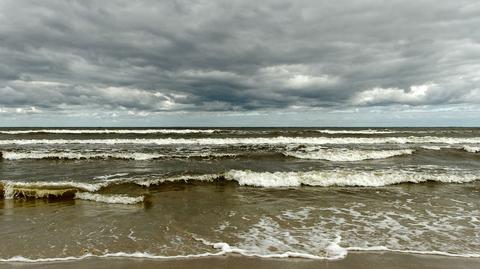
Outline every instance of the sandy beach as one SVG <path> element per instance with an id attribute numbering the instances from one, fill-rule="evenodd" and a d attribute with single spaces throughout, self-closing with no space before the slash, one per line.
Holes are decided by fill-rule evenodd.
<path id="1" fill-rule="evenodd" d="M 140 268 L 144 269 L 155 268 L 176 268 L 180 269 L 189 268 L 227 268 L 231 269 L 258 268 L 299 269 L 321 268 L 336 269 L 356 268 L 357 269 L 378 268 L 399 269 L 408 268 L 439 269 L 443 268 L 447 269 L 454 268 L 460 269 L 465 268 L 480 268 L 480 259 L 476 258 L 465 258 L 428 255 L 400 254 L 396 253 L 351 253 L 345 259 L 333 261 L 319 260 L 295 259 L 268 259 L 245 257 L 234 255 L 215 257 L 184 259 L 154 260 L 144 259 L 114 258 L 90 258 L 78 261 L 39 263 L 4 263 L 0 264 L 0 268 L 12 268 L 25 269 L 33 268 L 37 269 L 44 268 L 54 269 L 59 268 L 76 268 L 80 269 L 89 268 L 97 269 L 110 268 Z"/>

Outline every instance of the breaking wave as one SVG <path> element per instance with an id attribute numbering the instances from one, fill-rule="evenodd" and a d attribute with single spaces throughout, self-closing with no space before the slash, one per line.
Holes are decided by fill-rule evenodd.
<path id="1" fill-rule="evenodd" d="M 10 160 L 35 159 L 62 159 L 69 160 L 92 159 L 116 159 L 139 160 L 169 159 L 178 158 L 212 158 L 231 157 L 235 157 L 237 154 L 221 153 L 189 153 L 188 155 L 170 154 L 160 154 L 136 152 L 92 152 L 20 152 L 6 151 L 0 153 L 0 155 L 3 159 Z"/>
<path id="2" fill-rule="evenodd" d="M 471 153 L 479 153 L 480 151 L 480 147 L 468 146 L 463 146 L 463 150 L 464 150 Z"/>
<path id="3" fill-rule="evenodd" d="M 349 186 L 372 187 L 377 187 L 402 183 L 420 183 L 430 181 L 449 183 L 464 183 L 474 181 L 478 179 L 477 175 L 468 173 L 442 172 L 426 171 L 422 172 L 416 171 L 389 169 L 382 170 L 368 171 L 342 170 L 295 172 L 256 172 L 241 170 L 232 170 L 226 173 L 225 178 L 236 181 L 241 185 L 264 187 L 295 187 L 303 185 L 310 186 L 320 186 L 324 187 L 333 186 Z"/>
<path id="4" fill-rule="evenodd" d="M 362 130 L 336 130 L 326 129 L 324 130 L 316 130 L 317 132 L 327 134 L 386 134 L 401 133 L 401 131 L 383 130 L 368 129 Z"/>
<path id="5" fill-rule="evenodd" d="M 75 199 L 77 199 L 93 201 L 105 203 L 118 204 L 133 204 L 142 203 L 144 200 L 144 196 L 132 197 L 124 195 L 117 195 L 119 194 L 112 195 L 108 195 L 98 194 L 86 192 L 78 192 L 76 193 L 75 194 Z"/>
<path id="6" fill-rule="evenodd" d="M 378 187 L 403 183 L 420 183 L 428 181 L 446 183 L 466 183 L 475 181 L 480 177 L 472 172 L 461 170 L 435 170 L 426 168 L 420 171 L 406 170 L 390 168 L 392 169 L 376 170 L 372 171 L 336 169 L 332 170 L 297 172 L 257 172 L 246 170 L 231 170 L 224 173 L 214 174 L 168 176 L 161 176 L 150 178 L 119 177 L 106 179 L 91 183 L 69 181 L 51 182 L 40 182 L 0 181 L 0 192 L 5 199 L 24 198 L 43 198 L 82 199 L 103 202 L 109 202 L 136 203 L 140 202 L 140 197 L 129 197 L 124 195 L 110 196 L 95 194 L 98 190 L 105 189 L 113 185 L 124 184 L 132 184 L 142 187 L 150 187 L 166 183 L 199 182 L 230 181 L 235 182 L 242 186 L 267 187 L 265 188 L 288 187 L 311 186 L 321 187 L 338 186 Z"/>
<path id="7" fill-rule="evenodd" d="M 4 130 L 0 131 L 0 134 L 28 134 L 37 133 L 60 134 L 191 134 L 198 133 L 209 134 L 214 133 L 220 131 L 213 129 L 33 129 L 31 130 Z"/>
<path id="8" fill-rule="evenodd" d="M 299 150 L 291 150 L 284 153 L 285 155 L 301 159 L 324 160 L 334 161 L 338 162 L 347 161 L 356 161 L 378 159 L 383 159 L 403 155 L 408 155 L 412 154 L 415 150 L 411 149 L 389 150 L 357 150 L 341 148 L 332 148 L 328 149 L 322 148 L 311 147 Z"/>
<path id="9" fill-rule="evenodd" d="M 326 144 L 423 144 L 435 143 L 446 144 L 480 144 L 480 137 L 461 138 L 449 137 L 442 137 L 428 136 L 420 137 L 416 136 L 400 137 L 288 137 L 281 136 L 277 137 L 237 138 L 194 138 L 188 139 L 184 138 L 142 139 L 74 139 L 70 140 L 66 139 L 32 139 L 18 140 L 14 139 L 6 140 L 0 140 L 0 145 L 9 145 L 16 144 L 20 145 L 37 144 L 142 144 L 165 145 L 177 145 L 181 144 L 190 145 L 233 145 L 237 144 L 252 145 L 257 145 L 261 144 L 266 145 L 289 144 L 319 145 Z"/>

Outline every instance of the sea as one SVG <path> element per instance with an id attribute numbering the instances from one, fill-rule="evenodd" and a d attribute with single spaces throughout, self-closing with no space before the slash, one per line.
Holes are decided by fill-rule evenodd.
<path id="1" fill-rule="evenodd" d="M 480 258 L 480 128 L 0 128 L 0 263 L 26 263 L 85 259 L 91 257 L 123 257 L 149 259 L 184 259 L 207 256 L 237 255 L 284 259 L 342 259 L 352 252 L 394 252 Z"/>

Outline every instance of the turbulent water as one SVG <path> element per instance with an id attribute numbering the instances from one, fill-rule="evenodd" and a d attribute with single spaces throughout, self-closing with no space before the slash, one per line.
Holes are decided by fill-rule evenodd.
<path id="1" fill-rule="evenodd" d="M 30 262 L 81 259 L 92 256 L 162 258 L 193 257 L 234 253 L 249 256 L 286 258 L 337 259 L 345 257 L 349 251 L 392 251 L 480 258 L 480 128 L 400 128 L 378 129 L 293 128 L 171 129 L 113 129 L 91 128 L 60 129 L 4 128 L 0 131 L 0 262 Z"/>

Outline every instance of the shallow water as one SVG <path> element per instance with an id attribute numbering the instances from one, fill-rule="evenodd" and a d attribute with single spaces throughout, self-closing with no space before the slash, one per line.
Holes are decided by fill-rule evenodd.
<path id="1" fill-rule="evenodd" d="M 249 256 L 323 258 L 335 259 L 344 257 L 350 251 L 386 250 L 474 257 L 480 257 L 480 194 L 479 169 L 480 129 L 427 129 L 370 129 L 282 128 L 264 129 L 97 129 L 0 129 L 0 149 L 2 153 L 0 164 L 0 237 L 5 244 L 0 244 L 0 259 L 4 261 L 34 261 L 102 256 L 168 257 L 223 254 L 233 252 Z"/>

